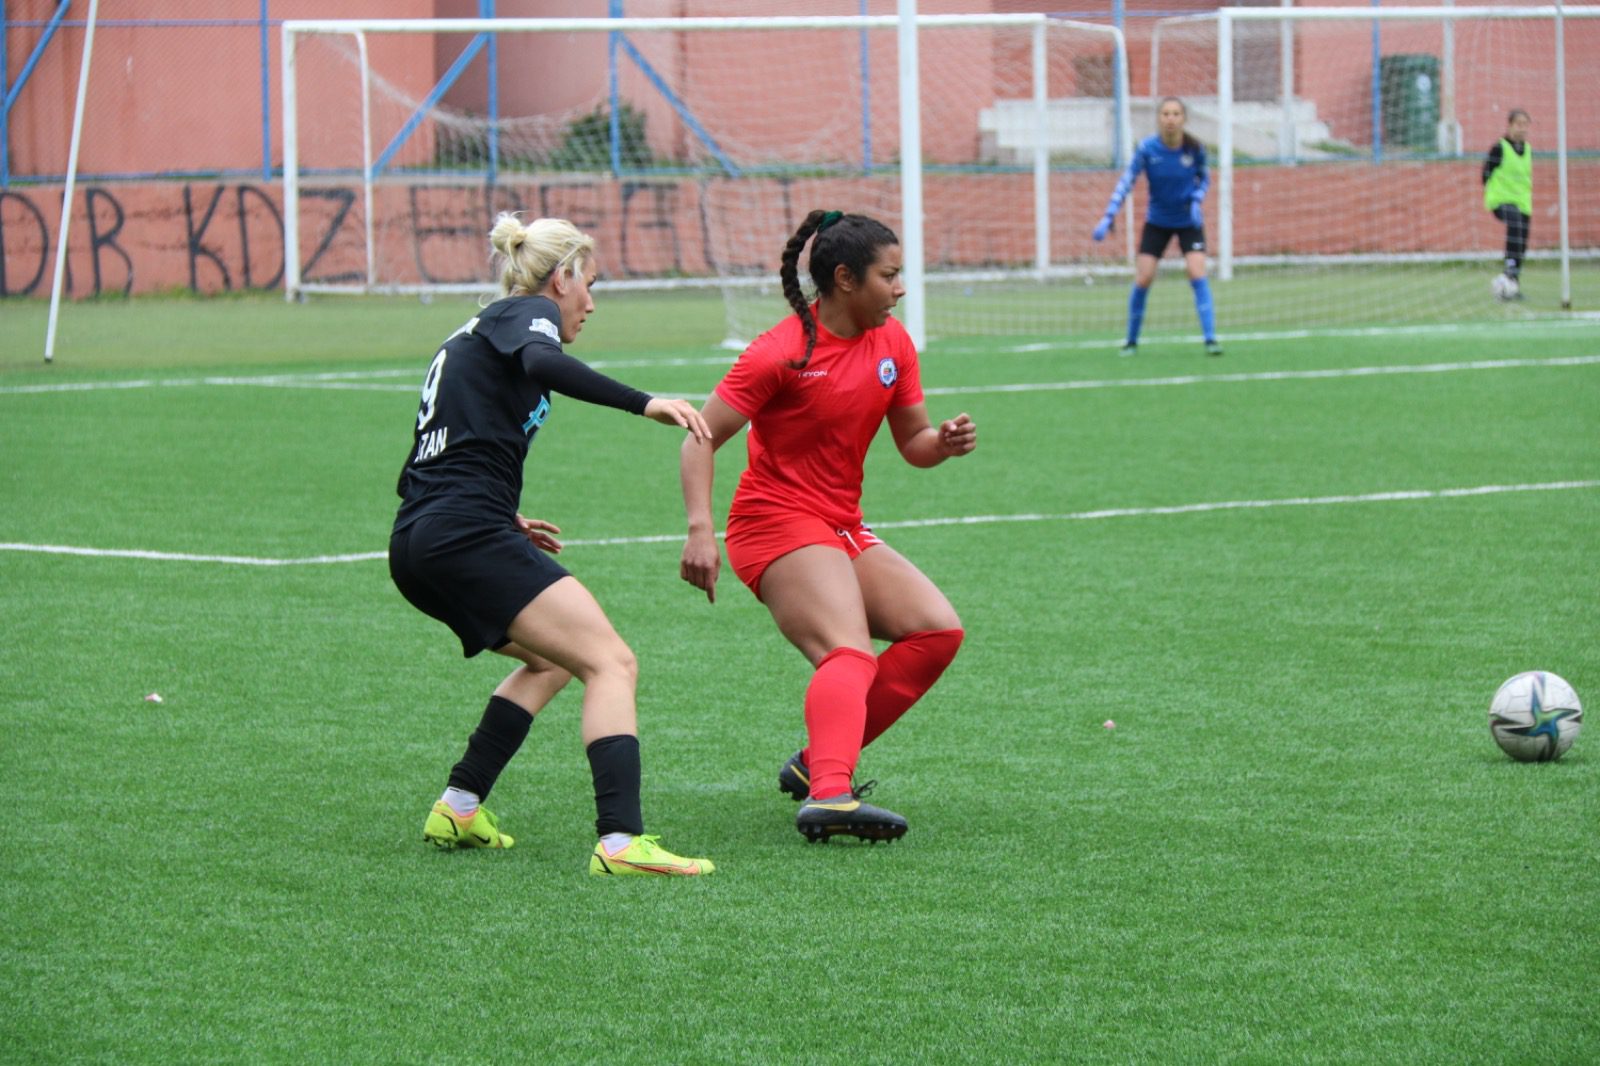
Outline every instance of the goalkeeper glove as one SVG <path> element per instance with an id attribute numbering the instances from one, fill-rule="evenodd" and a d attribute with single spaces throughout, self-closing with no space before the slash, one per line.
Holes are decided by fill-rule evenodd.
<path id="1" fill-rule="evenodd" d="M 1110 231 L 1114 223 L 1115 216 L 1114 213 L 1107 213 L 1100 221 L 1093 231 L 1093 239 L 1098 242 L 1103 240 Z"/>

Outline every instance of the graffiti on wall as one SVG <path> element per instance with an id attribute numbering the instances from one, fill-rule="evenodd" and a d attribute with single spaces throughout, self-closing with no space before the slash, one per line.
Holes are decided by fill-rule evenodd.
<path id="1" fill-rule="evenodd" d="M 383 191 L 382 222 L 373 238 L 384 280 L 402 283 L 475 283 L 487 280 L 486 223 L 500 211 L 567 218 L 603 240 L 609 273 L 630 277 L 704 272 L 713 260 L 697 204 L 686 203 L 678 185 L 598 181 L 516 187 L 417 186 Z M 86 186 L 76 196 L 65 280 L 67 295 L 84 297 L 180 290 L 204 294 L 280 290 L 284 283 L 285 225 L 278 185 L 189 183 L 180 185 Z M 301 278 L 305 283 L 346 284 L 365 279 L 367 231 L 360 188 L 339 186 L 302 189 Z M 61 190 L 0 189 L 0 297 L 46 295 L 51 283 L 61 207 Z"/>

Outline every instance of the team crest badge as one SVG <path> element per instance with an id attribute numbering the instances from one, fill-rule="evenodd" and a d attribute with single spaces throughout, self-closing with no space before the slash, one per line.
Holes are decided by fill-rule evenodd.
<path id="1" fill-rule="evenodd" d="M 883 387 L 888 388 L 894 385 L 898 376 L 897 367 L 892 357 L 885 357 L 879 361 L 877 369 L 877 376 Z"/>
<path id="2" fill-rule="evenodd" d="M 1190 153 L 1184 153 L 1180 156 L 1181 166 L 1188 167 L 1192 166 L 1194 161 Z"/>

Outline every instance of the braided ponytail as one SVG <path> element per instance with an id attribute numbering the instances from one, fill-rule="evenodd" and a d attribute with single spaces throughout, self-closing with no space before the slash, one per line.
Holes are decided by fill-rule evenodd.
<path id="1" fill-rule="evenodd" d="M 781 258 L 780 275 L 782 290 L 787 301 L 800 319 L 806 336 L 806 348 L 803 356 L 798 362 L 790 360 L 789 365 L 795 369 L 802 369 L 809 363 L 817 338 L 817 323 L 799 283 L 798 274 L 798 262 L 800 253 L 806 243 L 817 230 L 827 212 L 820 210 L 812 210 L 786 244 Z"/>

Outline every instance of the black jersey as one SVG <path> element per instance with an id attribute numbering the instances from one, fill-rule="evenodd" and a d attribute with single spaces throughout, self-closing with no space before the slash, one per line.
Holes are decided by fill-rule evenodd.
<path id="1" fill-rule="evenodd" d="M 403 529 L 424 514 L 445 513 L 509 524 L 514 521 L 522 493 L 523 465 L 533 438 L 550 415 L 552 392 L 641 415 L 651 397 L 598 373 L 563 352 L 560 339 L 560 312 L 554 302 L 543 296 L 503 298 L 489 305 L 448 338 L 435 355 L 425 375 L 411 451 L 399 477 L 397 491 L 402 500 L 394 528 Z"/>

